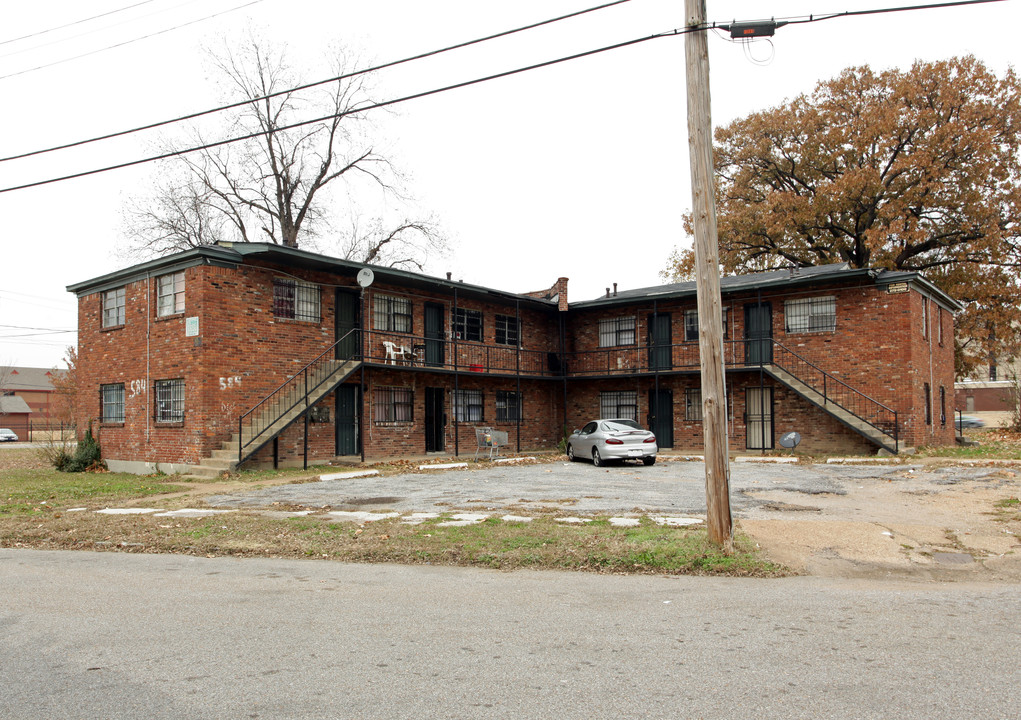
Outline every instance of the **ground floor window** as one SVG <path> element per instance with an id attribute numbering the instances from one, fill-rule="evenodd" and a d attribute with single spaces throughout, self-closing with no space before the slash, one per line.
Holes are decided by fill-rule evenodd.
<path id="1" fill-rule="evenodd" d="M 701 393 L 700 388 L 689 388 L 685 390 L 685 420 L 692 422 L 701 422 L 703 419 L 703 413 Z"/>
<path id="2" fill-rule="evenodd" d="M 637 421 L 638 417 L 637 396 L 637 391 L 609 391 L 600 393 L 600 418 L 616 418 L 629 419 Z"/>
<path id="3" fill-rule="evenodd" d="M 770 449 L 774 447 L 773 436 L 773 389 L 768 387 L 746 388 L 746 449 Z"/>
<path id="4" fill-rule="evenodd" d="M 413 392 L 412 388 L 396 387 L 377 387 L 374 392 L 374 422 L 379 423 L 413 422 Z"/>
<path id="5" fill-rule="evenodd" d="M 183 422 L 184 418 L 185 398 L 184 390 L 185 386 L 183 379 L 174 379 L 170 380 L 160 380 L 155 382 L 155 405 L 154 410 L 156 423 L 168 423 Z"/>
<path id="6" fill-rule="evenodd" d="M 481 390 L 460 390 L 455 393 L 454 404 L 455 419 L 459 422 L 482 422 L 484 418 L 483 394 Z"/>
<path id="7" fill-rule="evenodd" d="M 496 421 L 516 421 L 522 419 L 522 414 L 521 410 L 522 404 L 521 394 L 513 391 L 498 391 L 496 397 Z"/>
<path id="8" fill-rule="evenodd" d="M 925 425 L 932 425 L 932 412 L 931 391 L 929 383 L 924 383 L 923 387 L 925 408 Z"/>
<path id="9" fill-rule="evenodd" d="M 101 405 L 101 421 L 104 423 L 123 423 L 125 420 L 124 407 L 124 383 L 100 385 Z"/>

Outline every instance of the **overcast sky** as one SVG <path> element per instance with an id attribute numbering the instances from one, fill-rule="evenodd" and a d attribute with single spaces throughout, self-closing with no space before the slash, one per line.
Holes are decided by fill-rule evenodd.
<path id="1" fill-rule="evenodd" d="M 677 35 L 402 104 L 376 118 L 376 142 L 406 174 L 419 210 L 436 216 L 454 247 L 449 257 L 432 259 L 426 272 L 519 293 L 544 288 L 567 275 L 571 300 L 592 299 L 615 281 L 621 289 L 655 285 L 672 249 L 686 242 L 680 220 L 691 204 L 686 136 L 684 37 Z M 503 3 L 474 0 L 148 0 L 75 0 L 40 3 L 5 3 L 0 31 L 0 86 L 5 107 L 0 119 L 0 157 L 108 133 L 216 106 L 219 98 L 201 49 L 240 35 L 250 25 L 274 42 L 287 43 L 291 60 L 307 81 L 330 76 L 325 54 L 339 44 L 355 54 L 361 65 L 394 60 L 598 5 L 598 0 L 521 0 Z M 999 74 L 1018 62 L 1018 43 L 1010 29 L 1021 25 L 1019 0 L 988 4 L 837 19 L 782 27 L 771 41 L 733 43 L 722 33 L 709 35 L 713 123 L 717 126 L 780 103 L 855 65 L 908 68 L 915 59 L 932 60 L 973 53 Z M 125 200 L 152 182 L 152 165 L 0 194 L 0 365 L 61 366 L 65 348 L 75 340 L 76 302 L 65 286 L 125 267 L 122 210 Z M 373 81 L 375 98 L 392 98 L 683 27 L 683 0 L 633 0 L 614 7 L 379 74 Z M 158 138 L 151 133 L 0 165 L 0 189 L 146 156 Z M 706 11 L 710 22 L 792 17 L 911 4 L 907 1 L 759 1 L 710 2 Z"/>

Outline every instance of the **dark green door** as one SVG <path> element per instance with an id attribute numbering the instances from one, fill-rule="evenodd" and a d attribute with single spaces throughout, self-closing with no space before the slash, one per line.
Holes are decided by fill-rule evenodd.
<path id="1" fill-rule="evenodd" d="M 673 438 L 673 408 L 672 389 L 649 389 L 649 428 L 656 436 L 658 447 L 663 448 L 672 448 L 674 443 Z"/>
<path id="2" fill-rule="evenodd" d="M 672 335 L 671 315 L 667 312 L 649 315 L 649 332 L 648 336 L 649 352 L 649 368 L 655 370 L 667 370 L 671 368 L 671 357 Z"/>
<path id="3" fill-rule="evenodd" d="M 426 387 L 425 392 L 425 452 L 442 452 L 444 448 L 444 428 L 445 424 L 444 397 L 445 392 L 444 388 L 432 388 Z"/>
<path id="4" fill-rule="evenodd" d="M 356 385 L 340 385 L 335 392 L 336 404 L 336 443 L 335 454 L 339 456 L 348 455 L 354 455 L 358 453 L 358 407 L 357 403 L 358 389 Z"/>
<path id="5" fill-rule="evenodd" d="M 425 365 L 442 366 L 444 362 L 444 307 L 440 304 L 427 302 L 424 306 Z"/>
<path id="6" fill-rule="evenodd" d="M 358 295 L 338 289 L 335 296 L 335 340 L 344 340 L 338 344 L 335 355 L 336 359 L 348 360 L 357 354 L 358 342 L 357 333 L 351 332 L 358 327 Z"/>
<path id="7" fill-rule="evenodd" d="M 745 340 L 745 354 L 746 364 L 772 363 L 772 315 L 770 302 L 748 304 L 744 306 L 745 324 L 744 336 Z"/>

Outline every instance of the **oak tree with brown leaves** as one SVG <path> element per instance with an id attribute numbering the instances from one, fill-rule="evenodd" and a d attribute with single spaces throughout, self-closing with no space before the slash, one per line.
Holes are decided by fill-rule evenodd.
<path id="1" fill-rule="evenodd" d="M 847 262 L 852 267 L 918 271 L 968 308 L 957 317 L 958 373 L 991 356 L 1016 353 L 1021 316 L 1021 238 L 1018 231 L 1021 218 L 1021 85 L 1012 69 L 999 78 L 972 56 L 936 62 L 917 62 L 907 71 L 874 72 L 868 66 L 849 68 L 836 78 L 819 84 L 814 91 L 766 111 L 755 113 L 716 130 L 714 144 L 721 263 L 725 272 L 741 273 L 773 268 Z M 669 278 L 690 278 L 694 259 L 692 250 L 676 250 L 664 275 Z"/>

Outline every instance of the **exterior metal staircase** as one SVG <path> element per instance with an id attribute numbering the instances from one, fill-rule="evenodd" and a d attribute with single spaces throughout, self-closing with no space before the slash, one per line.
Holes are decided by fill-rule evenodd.
<path id="1" fill-rule="evenodd" d="M 904 449 L 899 437 L 899 426 L 896 412 L 804 359 L 778 342 L 772 341 L 772 358 L 764 358 L 762 364 L 763 371 L 874 444 L 895 454 Z"/>
<path id="2" fill-rule="evenodd" d="M 223 472 L 233 470 L 254 455 L 295 422 L 301 419 L 319 402 L 346 380 L 361 367 L 362 361 L 355 350 L 359 347 L 357 330 L 352 330 L 239 418 L 237 431 L 207 458 L 192 468 L 192 475 L 200 477 L 217 477 Z"/>

